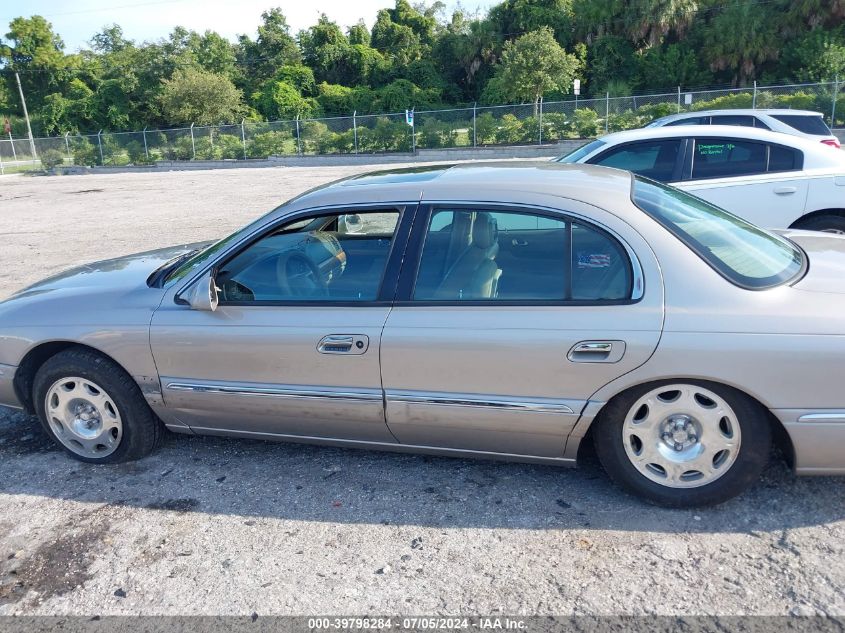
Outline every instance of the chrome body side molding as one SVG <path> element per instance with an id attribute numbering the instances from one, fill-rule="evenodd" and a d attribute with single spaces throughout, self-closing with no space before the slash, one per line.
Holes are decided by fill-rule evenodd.
<path id="1" fill-rule="evenodd" d="M 257 387 L 242 385 L 234 385 L 170 382 L 165 386 L 168 391 L 186 392 L 229 395 L 312 400 L 316 399 L 337 400 L 358 402 L 363 401 L 371 402 L 382 400 L 382 395 L 379 390 L 363 391 L 353 391 L 340 388 L 336 390 L 289 386 L 279 387 Z"/>
<path id="2" fill-rule="evenodd" d="M 545 413 L 575 415 L 583 408 L 583 402 L 544 399 L 530 400 L 522 398 L 518 399 L 494 399 L 473 395 L 412 392 L 403 392 L 389 390 L 385 392 L 385 397 L 388 402 L 432 405 L 454 407 L 485 408 L 496 410 L 535 413 Z"/>

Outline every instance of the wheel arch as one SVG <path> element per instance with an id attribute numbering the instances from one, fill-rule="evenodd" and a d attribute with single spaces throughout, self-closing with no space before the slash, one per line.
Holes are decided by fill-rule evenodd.
<path id="1" fill-rule="evenodd" d="M 782 423 L 766 404 L 758 397 L 741 387 L 719 380 L 705 377 L 689 376 L 680 377 L 664 377 L 646 380 L 625 386 L 611 395 L 589 419 L 582 428 L 580 421 L 570 437 L 577 440 L 579 444 L 573 450 L 579 458 L 582 450 L 592 436 L 592 429 L 595 423 L 606 410 L 610 403 L 635 389 L 646 387 L 655 387 L 668 382 L 689 381 L 699 383 L 705 383 L 713 386 L 730 389 L 742 395 L 752 401 L 764 414 L 769 423 L 772 433 L 773 442 L 782 453 L 790 467 L 794 467 L 795 461 L 795 450 L 791 438 Z"/>
<path id="2" fill-rule="evenodd" d="M 794 221 L 788 228 L 800 228 L 798 225 L 805 221 L 818 217 L 829 215 L 841 217 L 845 218 L 845 208 L 827 208 L 813 211 L 805 214 Z"/>
<path id="3" fill-rule="evenodd" d="M 39 343 L 26 352 L 15 373 L 13 384 L 17 398 L 27 412 L 31 415 L 35 413 L 32 390 L 35 376 L 39 369 L 51 358 L 63 351 L 70 349 L 79 349 L 91 351 L 115 363 L 126 371 L 125 367 L 108 354 L 92 346 L 69 340 L 53 340 Z"/>

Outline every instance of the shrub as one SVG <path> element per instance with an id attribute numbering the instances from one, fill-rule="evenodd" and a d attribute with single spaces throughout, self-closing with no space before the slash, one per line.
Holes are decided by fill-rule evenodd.
<path id="1" fill-rule="evenodd" d="M 56 149 L 48 149 L 40 152 L 40 160 L 44 169 L 48 170 L 60 165 L 64 165 L 64 156 L 62 152 Z"/>
<path id="2" fill-rule="evenodd" d="M 484 112 L 476 117 L 476 140 L 478 145 L 485 145 L 494 143 L 498 125 L 492 113 L 488 112 Z"/>
<path id="3" fill-rule="evenodd" d="M 638 107 L 636 111 L 639 116 L 641 117 L 643 125 L 662 117 L 678 113 L 678 108 L 677 103 L 663 102 L 665 103 L 648 104 Z"/>
<path id="4" fill-rule="evenodd" d="M 248 156 L 254 158 L 265 158 L 271 155 L 296 154 L 296 144 L 292 134 L 287 131 L 270 131 L 255 135 L 252 139 L 248 141 L 247 148 Z"/>
<path id="5" fill-rule="evenodd" d="M 240 159 L 244 158 L 244 148 L 242 139 L 238 136 L 230 134 L 221 134 L 215 141 L 218 151 L 219 157 L 225 159 Z"/>
<path id="6" fill-rule="evenodd" d="M 564 139 L 569 136 L 571 127 L 569 121 L 564 113 L 550 113 L 544 114 L 543 121 L 544 125 L 543 134 L 543 138 L 552 141 Z"/>
<path id="7" fill-rule="evenodd" d="M 573 113 L 573 128 L 578 138 L 594 138 L 600 134 L 600 121 L 599 116 L 594 110 L 588 109 L 576 109 Z"/>
<path id="8" fill-rule="evenodd" d="M 502 116 L 497 130 L 495 134 L 495 139 L 497 143 L 504 144 L 514 144 L 523 141 L 523 133 L 522 124 L 515 115 L 509 113 Z"/>
<path id="9" fill-rule="evenodd" d="M 751 108 L 753 103 L 753 95 L 748 92 L 743 92 L 719 96 L 710 100 L 702 101 L 693 104 L 690 109 L 693 111 L 716 109 L 728 109 Z"/>
<path id="10" fill-rule="evenodd" d="M 74 164 L 82 166 L 91 166 L 99 164 L 100 158 L 98 151 L 88 140 L 84 139 L 75 140 L 72 152 L 73 154 Z"/>

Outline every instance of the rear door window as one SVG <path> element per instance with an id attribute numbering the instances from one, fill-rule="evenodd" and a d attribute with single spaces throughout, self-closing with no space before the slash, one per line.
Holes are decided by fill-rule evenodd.
<path id="1" fill-rule="evenodd" d="M 769 153 L 768 172 L 778 172 L 800 170 L 803 166 L 803 153 L 798 150 L 778 145 L 769 145 Z"/>
<path id="2" fill-rule="evenodd" d="M 710 117 L 706 116 L 702 116 L 700 117 L 693 117 L 685 118 L 668 123 L 666 126 L 698 125 L 708 125 Z"/>
<path id="3" fill-rule="evenodd" d="M 756 118 L 749 115 L 719 115 L 711 117 L 712 125 L 724 125 L 739 126 L 754 127 Z"/>
<path id="4" fill-rule="evenodd" d="M 610 149 L 587 162 L 594 164 L 626 170 L 660 181 L 665 182 L 674 180 L 678 159 L 681 153 L 682 139 L 663 139 L 657 140 L 624 144 Z"/>
<path id="5" fill-rule="evenodd" d="M 776 114 L 778 115 L 770 115 L 775 119 L 803 133 L 818 136 L 832 136 L 832 133 L 824 121 L 821 116 L 809 115 L 792 115 Z"/>
<path id="6" fill-rule="evenodd" d="M 765 173 L 767 168 L 767 147 L 765 143 L 751 142 L 740 139 L 696 138 L 693 154 L 692 180 L 719 178 Z"/>

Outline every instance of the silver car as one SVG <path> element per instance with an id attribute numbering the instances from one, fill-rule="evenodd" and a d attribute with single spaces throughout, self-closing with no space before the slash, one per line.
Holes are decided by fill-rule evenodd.
<path id="1" fill-rule="evenodd" d="M 164 430 L 567 465 L 575 465 L 581 444 L 589 436 L 607 473 L 619 484 L 655 503 L 682 507 L 722 502 L 755 482 L 777 441 L 799 474 L 845 474 L 845 316 L 845 237 L 807 232 L 768 233 L 691 195 L 627 172 L 599 167 L 544 162 L 424 167 L 354 177 L 302 195 L 216 244 L 180 247 L 91 264 L 43 281 L 0 303 L 0 403 L 37 413 L 46 432 L 72 456 L 85 462 L 108 463 L 139 459 L 154 449 Z"/>

